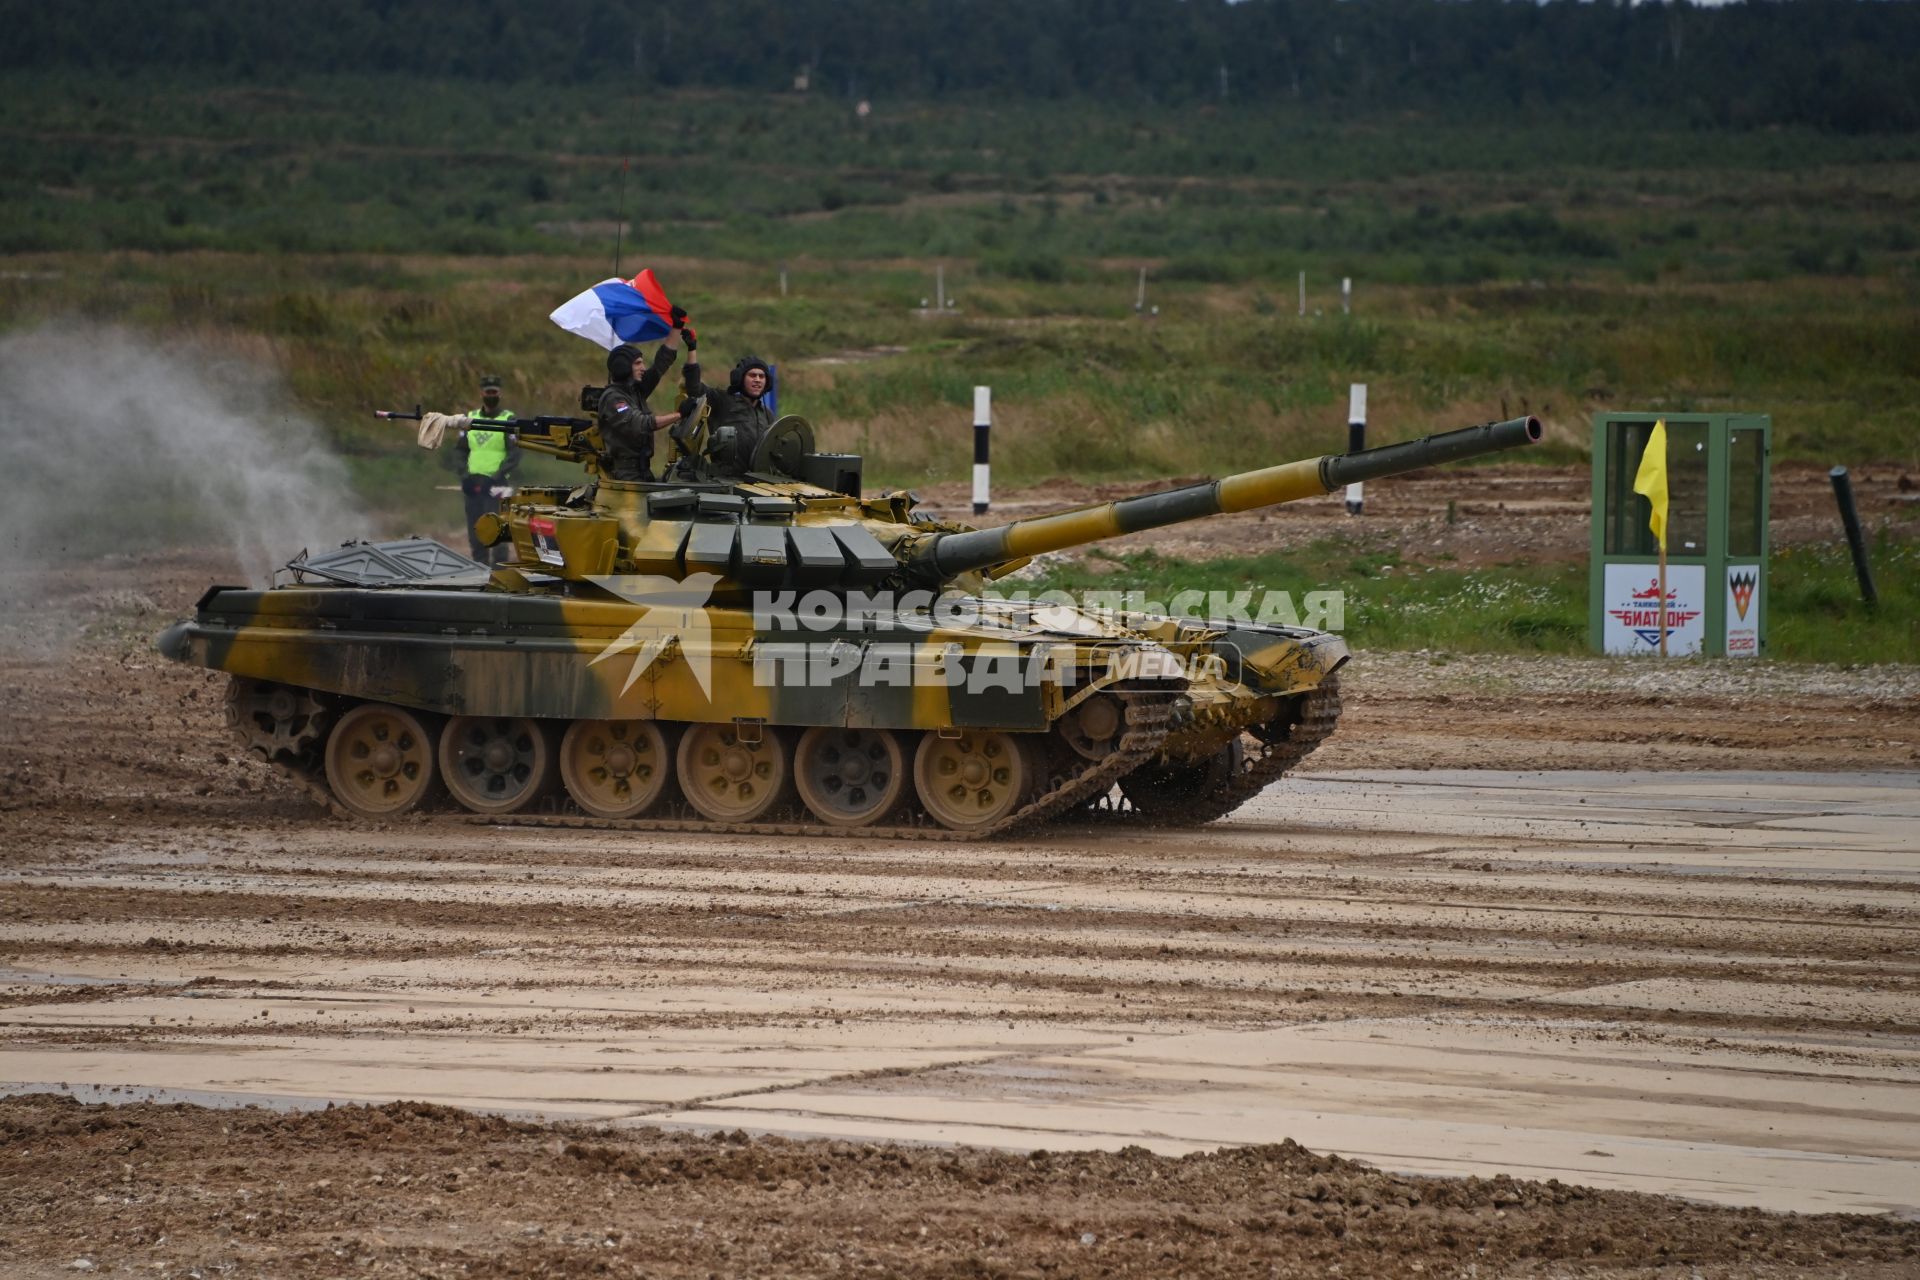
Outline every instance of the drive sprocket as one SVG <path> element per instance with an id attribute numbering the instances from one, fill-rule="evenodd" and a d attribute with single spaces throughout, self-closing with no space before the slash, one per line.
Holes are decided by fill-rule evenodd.
<path id="1" fill-rule="evenodd" d="M 225 698 L 225 713 L 228 725 L 247 749 L 270 763 L 306 763 L 315 760 L 329 724 L 330 710 L 310 691 L 278 683 L 236 677 L 231 680 Z"/>

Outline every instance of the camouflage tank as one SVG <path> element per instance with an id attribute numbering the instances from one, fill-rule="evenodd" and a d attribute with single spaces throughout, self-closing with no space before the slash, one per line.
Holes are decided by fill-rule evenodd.
<path id="1" fill-rule="evenodd" d="M 716 475 L 685 446 L 663 482 L 616 482 L 599 474 L 600 441 L 590 421 L 553 417 L 521 422 L 520 446 L 582 463 L 588 476 L 579 488 L 525 488 L 480 522 L 483 542 L 512 544 L 517 561 L 492 570 L 429 540 L 353 544 L 289 562 L 285 581 L 266 589 L 215 586 L 156 642 L 165 657 L 230 673 L 227 715 L 242 743 L 345 814 L 376 820 L 450 800 L 490 820 L 651 828 L 981 837 L 1102 808 L 1141 822 L 1203 822 L 1228 812 L 1294 765 L 1334 728 L 1347 646 L 1335 635 L 1298 627 L 1186 619 L 1000 597 L 986 586 L 1039 555 L 1154 527 L 1323 495 L 1350 483 L 1525 445 L 1541 436 L 1534 418 L 1488 424 L 1367 451 L 1298 461 L 1174 489 L 981 529 L 928 518 L 907 492 L 863 496 L 859 457 L 815 451 L 812 428 L 793 416 L 775 423 L 743 476 Z"/>

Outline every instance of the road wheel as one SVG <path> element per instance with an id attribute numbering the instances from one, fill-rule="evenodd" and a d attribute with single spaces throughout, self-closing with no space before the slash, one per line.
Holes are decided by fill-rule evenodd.
<path id="1" fill-rule="evenodd" d="M 1092 761 L 1100 761 L 1113 751 L 1119 742 L 1126 714 L 1119 700 L 1108 694 L 1097 694 L 1083 702 L 1056 725 L 1055 736 L 1070 745 L 1079 756 Z"/>
<path id="2" fill-rule="evenodd" d="M 442 733 L 438 754 L 439 766 L 449 792 L 465 809 L 484 814 L 506 814 L 521 811 L 549 792 L 555 776 L 555 754 L 547 726 L 531 718 L 461 716 L 449 721 Z"/>
<path id="3" fill-rule="evenodd" d="M 667 736 L 656 722 L 649 720 L 593 721 L 575 721 L 567 730 L 560 744 L 560 774 L 568 794 L 583 811 L 599 818 L 618 819 L 639 817 L 656 808 L 670 794 L 674 770 Z"/>
<path id="4" fill-rule="evenodd" d="M 787 744 L 779 732 L 770 726 L 745 727 L 731 723 L 690 725 L 683 735 L 676 756 L 678 779 L 688 802 L 704 816 L 718 822 L 753 822 L 765 817 L 792 797 L 792 774 Z"/>
<path id="5" fill-rule="evenodd" d="M 326 743 L 324 765 L 329 786 L 339 803 L 360 817 L 381 819 L 414 810 L 436 793 L 439 783 L 434 734 L 429 721 L 414 712 L 390 704 L 364 703 L 349 710 L 335 726 Z"/>
<path id="6" fill-rule="evenodd" d="M 799 796 L 813 814 L 828 826 L 855 828 L 875 824 L 896 811 L 906 793 L 907 775 L 905 754 L 897 736 L 889 730 L 869 728 L 817 727 L 807 730 L 800 739 L 795 754 L 795 775 Z"/>
<path id="7" fill-rule="evenodd" d="M 925 733 L 915 754 L 914 777 L 916 792 L 929 815 L 941 825 L 958 831 L 990 827 L 1018 810 L 1031 796 L 1041 781 L 1043 754 L 1018 736 L 998 730 L 961 730 L 957 737 L 941 737 L 935 732 Z"/>

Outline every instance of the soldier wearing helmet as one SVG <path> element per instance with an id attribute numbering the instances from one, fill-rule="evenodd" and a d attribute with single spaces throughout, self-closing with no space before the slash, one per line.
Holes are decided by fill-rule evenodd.
<path id="1" fill-rule="evenodd" d="M 730 371 L 728 386 L 721 392 L 708 388 L 702 381 L 697 350 L 697 338 L 689 329 L 681 332 L 688 344 L 689 360 L 683 375 L 686 396 L 690 401 L 705 396 L 710 407 L 707 437 L 707 456 L 716 474 L 745 474 L 774 420 L 765 398 L 771 384 L 770 366 L 763 360 L 752 354 L 744 355 Z"/>
<path id="2" fill-rule="evenodd" d="M 654 433 L 680 421 L 680 413 L 654 414 L 646 402 L 677 357 L 675 334 L 670 331 L 650 363 L 635 375 L 642 353 L 638 347 L 624 343 L 607 352 L 608 383 L 598 402 L 597 420 L 605 450 L 605 473 L 610 480 L 653 481 Z M 672 315 L 676 327 L 684 323 L 686 313 L 676 306 Z"/>

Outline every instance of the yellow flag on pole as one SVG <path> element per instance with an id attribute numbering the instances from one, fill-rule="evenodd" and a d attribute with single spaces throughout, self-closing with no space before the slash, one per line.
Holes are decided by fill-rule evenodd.
<path id="1" fill-rule="evenodd" d="M 1652 504 L 1649 525 L 1663 553 L 1667 546 L 1668 500 L 1667 446 L 1664 420 L 1658 420 L 1649 436 L 1633 485 L 1634 492 L 1646 496 Z"/>

